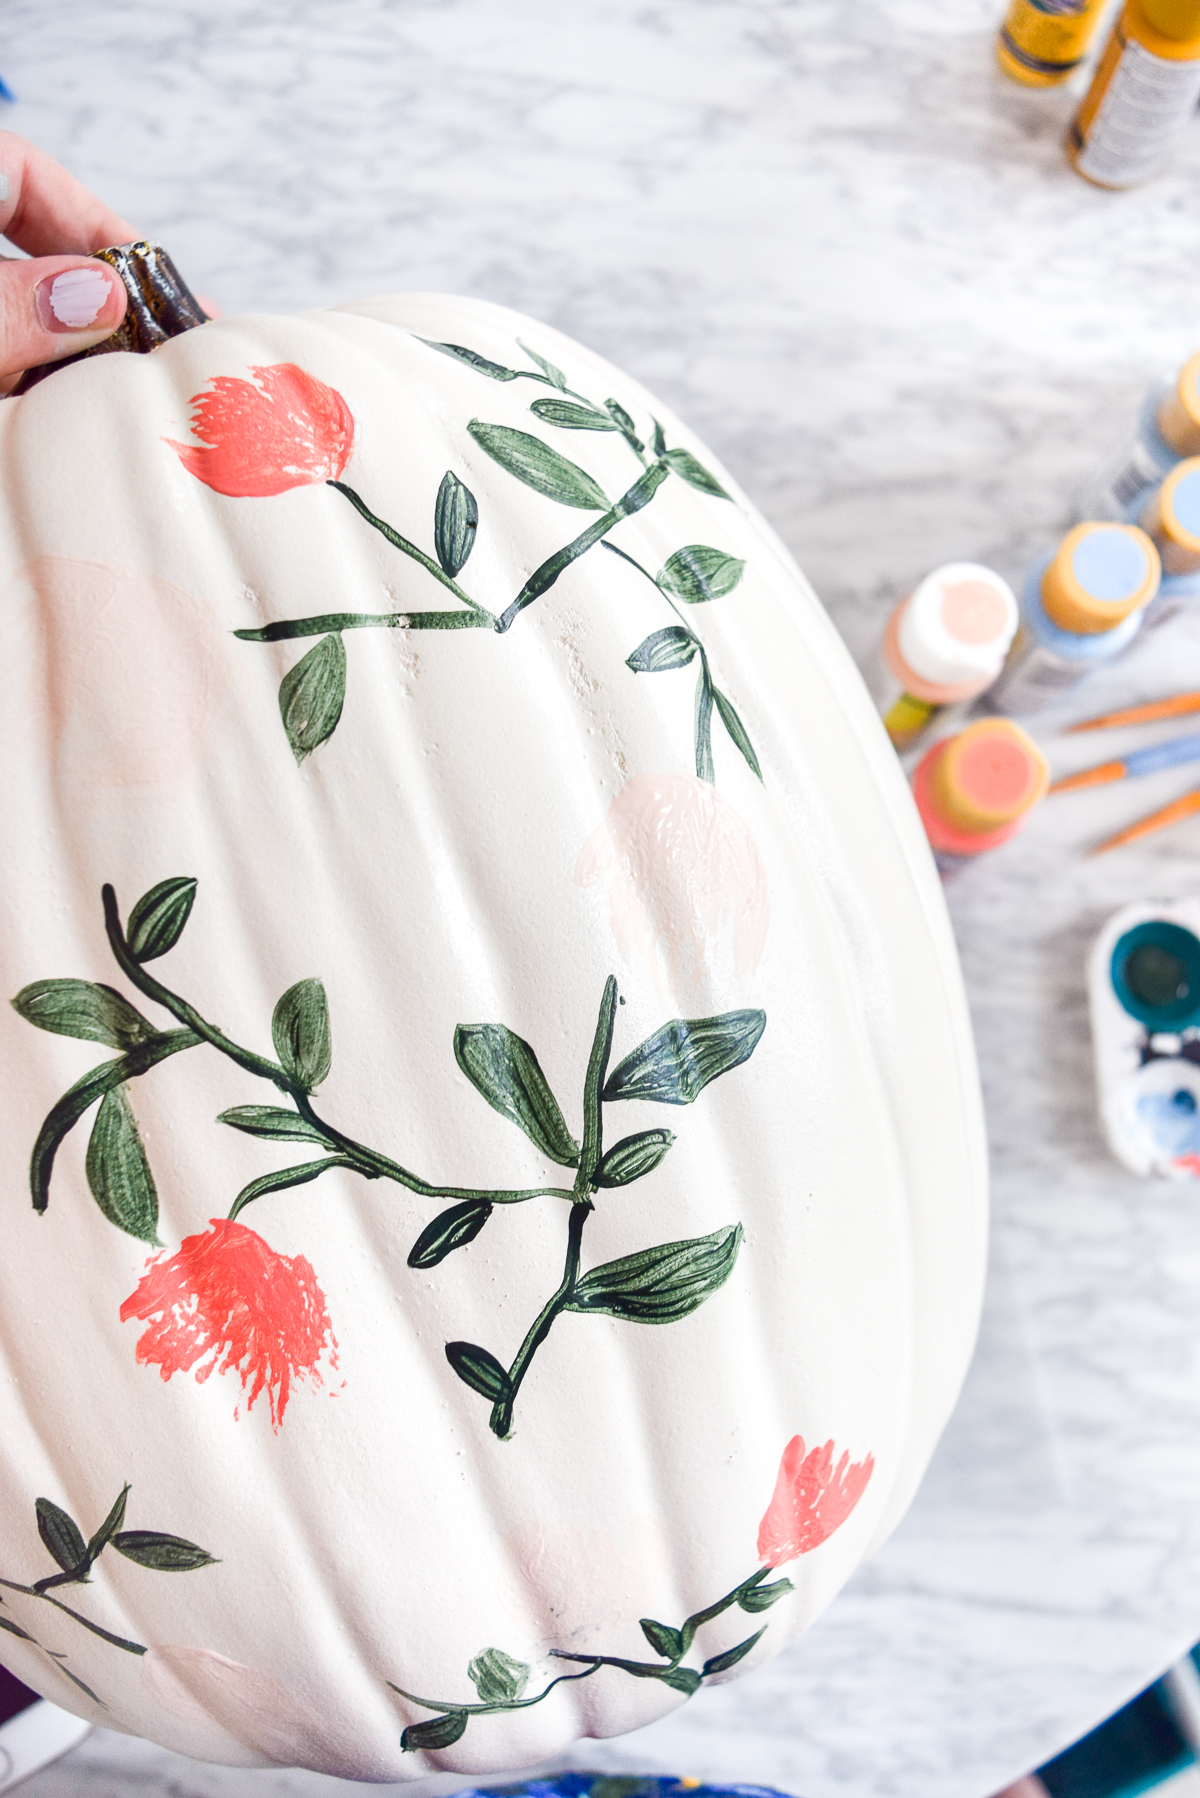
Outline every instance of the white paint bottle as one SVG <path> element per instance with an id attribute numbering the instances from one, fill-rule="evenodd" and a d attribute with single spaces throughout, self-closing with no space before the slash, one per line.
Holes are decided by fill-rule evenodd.
<path id="1" fill-rule="evenodd" d="M 907 747 L 945 707 L 978 697 L 998 677 L 1019 621 L 1019 608 L 1010 587 L 997 573 L 979 563 L 957 562 L 935 568 L 892 612 L 886 626 L 873 687 L 885 728 L 897 749 Z"/>

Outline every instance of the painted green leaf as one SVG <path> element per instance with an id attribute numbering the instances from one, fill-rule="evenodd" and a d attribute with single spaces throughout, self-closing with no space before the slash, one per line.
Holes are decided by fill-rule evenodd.
<path id="1" fill-rule="evenodd" d="M 286 991 L 276 1005 L 272 1019 L 272 1036 L 277 1055 L 286 1073 L 308 1092 L 319 1085 L 328 1074 L 331 1063 L 331 1034 L 325 989 L 320 979 L 310 978 L 299 981 Z"/>
<path id="2" fill-rule="evenodd" d="M 29 1633 L 7 1618 L 0 1616 L 0 1629 L 5 1630 L 23 1640 L 31 1642 L 35 1640 Z"/>
<path id="3" fill-rule="evenodd" d="M 746 1009 L 697 1020 L 673 1019 L 630 1053 L 609 1075 L 603 1094 L 604 1100 L 639 1099 L 682 1105 L 692 1103 L 708 1083 L 751 1057 L 766 1027 L 765 1011 Z"/>
<path id="4" fill-rule="evenodd" d="M 64 1138 L 93 1104 L 126 1080 L 141 1074 L 173 1054 L 199 1045 L 202 1039 L 190 1031 L 178 1030 L 159 1035 L 123 1056 L 103 1063 L 76 1082 L 51 1109 L 38 1134 L 30 1160 L 30 1184 L 33 1208 L 44 1213 L 49 1203 L 49 1189 L 55 1158 Z"/>
<path id="5" fill-rule="evenodd" d="M 38 981 L 24 987 L 11 1002 L 20 1016 L 40 1029 L 70 1037 L 97 1042 L 118 1050 L 128 1050 L 155 1037 L 155 1027 L 118 992 L 106 985 L 70 978 Z"/>
<path id="6" fill-rule="evenodd" d="M 626 658 L 626 664 L 634 673 L 671 671 L 685 666 L 696 656 L 698 646 L 691 634 L 681 624 L 663 628 L 651 634 Z"/>
<path id="7" fill-rule="evenodd" d="M 250 1181 L 238 1194 L 228 1214 L 231 1219 L 235 1218 L 251 1203 L 265 1194 L 293 1188 L 313 1181 L 332 1168 L 345 1168 L 348 1164 L 344 1158 L 334 1155 L 326 1155 L 319 1160 L 270 1172 Z"/>
<path id="8" fill-rule="evenodd" d="M 478 505 L 469 488 L 451 471 L 447 471 L 441 482 L 435 504 L 434 532 L 437 557 L 444 572 L 453 579 L 467 562 L 474 544 L 478 525 Z"/>
<path id="9" fill-rule="evenodd" d="M 509 369 L 463 346 L 418 338 L 428 347 L 467 365 L 484 375 L 498 381 L 510 381 L 518 378 L 517 371 Z"/>
<path id="10" fill-rule="evenodd" d="M 254 1137 L 274 1140 L 296 1142 L 311 1142 L 328 1147 L 327 1141 L 323 1134 L 292 1109 L 262 1105 L 246 1105 L 229 1109 L 219 1114 L 216 1120 Z"/>
<path id="11" fill-rule="evenodd" d="M 762 774 L 756 755 L 744 726 L 738 714 L 728 699 L 718 690 L 714 688 L 713 695 L 718 712 L 731 738 L 745 759 L 752 772 L 761 780 Z"/>
<path id="12" fill-rule="evenodd" d="M 696 489 L 713 496 L 726 499 L 730 497 L 717 481 L 687 449 L 677 448 L 665 452 L 664 458 L 674 472 Z"/>
<path id="13" fill-rule="evenodd" d="M 216 1564 L 216 1558 L 194 1543 L 170 1534 L 147 1530 L 120 1531 L 112 1537 L 112 1546 L 126 1558 L 144 1567 L 161 1571 L 189 1571 Z"/>
<path id="14" fill-rule="evenodd" d="M 494 1404 L 507 1396 L 509 1386 L 508 1375 L 496 1358 L 483 1348 L 467 1342 L 456 1341 L 445 1345 L 445 1354 L 452 1368 L 462 1381 Z"/>
<path id="15" fill-rule="evenodd" d="M 657 419 L 653 419 L 654 432 L 653 437 L 653 449 L 656 457 L 663 458 L 666 454 L 666 446 L 665 439 L 661 424 Z"/>
<path id="16" fill-rule="evenodd" d="M 458 1025 L 454 1039 L 454 1054 L 462 1071 L 493 1108 L 518 1126 L 543 1153 L 562 1166 L 577 1166 L 580 1146 L 571 1135 L 531 1045 L 501 1024 Z"/>
<path id="17" fill-rule="evenodd" d="M 602 489 L 587 472 L 533 435 L 504 426 L 489 424 L 476 419 L 467 424 L 470 435 L 491 458 L 522 482 L 545 497 L 574 508 L 606 511 L 609 503 Z"/>
<path id="18" fill-rule="evenodd" d="M 284 676 L 279 689 L 279 707 L 288 741 L 298 764 L 331 736 L 339 721 L 344 704 L 346 680 L 346 656 L 341 634 L 334 633 L 324 637 Z"/>
<path id="19" fill-rule="evenodd" d="M 639 1619 L 641 1630 L 654 1652 L 667 1659 L 678 1659 L 686 1650 L 680 1630 L 648 1618 Z"/>
<path id="20" fill-rule="evenodd" d="M 413 1268 L 429 1268 L 437 1265 L 455 1250 L 473 1241 L 485 1225 L 494 1207 L 488 1201 L 468 1200 L 452 1206 L 435 1218 L 420 1234 L 409 1253 L 406 1264 Z"/>
<path id="21" fill-rule="evenodd" d="M 594 1183 L 601 1188 L 618 1187 L 638 1180 L 658 1166 L 675 1139 L 671 1131 L 664 1129 L 653 1129 L 631 1135 L 618 1142 L 605 1153 L 593 1176 Z"/>
<path id="22" fill-rule="evenodd" d="M 705 1661 L 702 1671 L 702 1677 L 706 1677 L 726 1671 L 740 1662 L 751 1650 L 765 1632 L 765 1628 L 757 1632 L 751 1637 L 732 1648 L 712 1657 Z"/>
<path id="23" fill-rule="evenodd" d="M 780 1599 L 795 1589 L 793 1584 L 788 1578 L 783 1578 L 770 1584 L 752 1587 L 741 1595 L 738 1601 L 740 1608 L 749 1613 L 760 1613 L 770 1608 Z"/>
<path id="24" fill-rule="evenodd" d="M 522 341 L 518 339 L 519 347 L 530 357 L 553 384 L 560 389 L 566 389 L 566 375 L 555 365 Z"/>
<path id="25" fill-rule="evenodd" d="M 492 1647 L 484 1650 L 472 1659 L 468 1667 L 468 1674 L 483 1703 L 502 1703 L 519 1699 L 528 1685 L 531 1669 L 529 1665 L 510 1656 L 498 1648 Z"/>
<path id="26" fill-rule="evenodd" d="M 714 548 L 699 544 L 692 544 L 680 549 L 671 556 L 655 578 L 661 590 L 688 604 L 703 603 L 725 595 L 734 589 L 740 581 L 745 567 L 745 561 Z"/>
<path id="27" fill-rule="evenodd" d="M 620 428 L 606 411 L 572 402 L 545 397 L 532 403 L 530 410 L 543 422 L 566 429 L 615 432 Z"/>
<path id="28" fill-rule="evenodd" d="M 183 932 L 195 899 L 198 881 L 191 877 L 173 877 L 155 885 L 135 903 L 130 913 L 126 930 L 126 941 L 133 959 L 142 963 L 158 958 L 174 947 Z"/>
<path id="29" fill-rule="evenodd" d="M 44 1545 L 62 1571 L 73 1572 L 87 1563 L 87 1545 L 80 1530 L 68 1513 L 49 1499 L 40 1497 L 34 1502 L 39 1535 Z"/>
<path id="30" fill-rule="evenodd" d="M 736 1224 L 703 1237 L 663 1244 L 599 1266 L 581 1278 L 566 1309 L 655 1325 L 671 1323 L 689 1315 L 722 1286 L 733 1270 L 742 1238 L 742 1226 Z"/>
<path id="31" fill-rule="evenodd" d="M 640 453 L 644 448 L 643 442 L 637 435 L 633 417 L 613 398 L 609 398 L 604 401 L 605 408 L 618 428 L 627 439 Z"/>
<path id="32" fill-rule="evenodd" d="M 711 744 L 711 719 L 714 689 L 706 667 L 702 664 L 696 690 L 694 716 L 695 762 L 697 778 L 712 785 L 715 778 Z"/>
<path id="33" fill-rule="evenodd" d="M 679 1667 L 666 1670 L 658 1676 L 663 1683 L 689 1697 L 698 1690 L 702 1682 L 702 1676 L 691 1668 Z"/>
<path id="34" fill-rule="evenodd" d="M 87 1182 L 100 1211 L 114 1224 L 137 1239 L 157 1246 L 158 1198 L 155 1184 L 136 1121 L 124 1086 L 117 1086 L 102 1099 L 90 1136 L 85 1161 Z"/>
<path id="35" fill-rule="evenodd" d="M 93 1562 L 102 1552 L 123 1524 L 130 1485 L 126 1483 L 99 1530 L 91 1537 L 87 1545 L 87 1558 Z"/>
<path id="36" fill-rule="evenodd" d="M 467 1726 L 467 1713 L 460 1711 L 452 1711 L 405 1728 L 401 1738 L 402 1751 L 434 1751 L 450 1746 L 461 1738 Z"/>

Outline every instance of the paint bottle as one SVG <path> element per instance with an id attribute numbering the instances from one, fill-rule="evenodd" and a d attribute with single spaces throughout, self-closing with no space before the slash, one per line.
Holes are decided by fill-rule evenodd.
<path id="1" fill-rule="evenodd" d="M 1106 0 L 1013 0 L 996 39 L 996 56 L 1001 69 L 1014 80 L 1029 86 L 1046 87 L 1062 83 L 1083 60 L 1106 4 Z"/>
<path id="2" fill-rule="evenodd" d="M 1183 458 L 1200 455 L 1200 352 L 1191 356 L 1174 378 L 1156 383 L 1144 396 L 1134 440 L 1107 474 L 1097 492 L 1088 496 L 1084 510 L 1088 518 L 1135 520 L 1145 495 L 1160 483 Z"/>
<path id="3" fill-rule="evenodd" d="M 942 875 L 951 874 L 975 856 L 1010 839 L 1020 830 L 1028 815 L 1048 789 L 1049 772 L 1045 757 L 1024 731 L 1009 719 L 983 719 L 930 747 L 913 772 L 913 794 Z"/>
<path id="4" fill-rule="evenodd" d="M 979 696 L 998 676 L 1019 621 L 1018 605 L 1007 583 L 993 571 L 979 564 L 963 562 L 944 565 L 931 572 L 891 613 L 884 633 L 875 693 L 889 737 L 899 749 L 911 743 L 942 708 Z"/>
<path id="5" fill-rule="evenodd" d="M 1156 594 L 1160 583 L 1160 560 L 1152 540 L 1138 527 L 1124 524 L 1085 522 L 1069 531 L 1053 555 L 1041 559 L 1030 572 L 1021 597 L 1021 623 L 1003 672 L 988 696 L 995 708 L 1020 714 L 1055 703 L 1086 674 L 1127 647 L 1141 626 L 1143 609 Z"/>
<path id="6" fill-rule="evenodd" d="M 1163 572 L 1158 593 L 1145 609 L 1142 630 L 1155 628 L 1200 601 L 1200 456 L 1182 460 L 1145 502 L 1138 522 L 1156 544 Z"/>
<path id="7" fill-rule="evenodd" d="M 1095 184 L 1113 190 L 1133 186 L 1156 174 L 1200 99 L 1200 0 L 1126 0 L 1087 93 L 1067 133 L 1067 152 L 1076 171 Z"/>

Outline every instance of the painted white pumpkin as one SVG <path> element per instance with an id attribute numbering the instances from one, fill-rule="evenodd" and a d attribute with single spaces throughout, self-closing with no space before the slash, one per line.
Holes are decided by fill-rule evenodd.
<path id="1" fill-rule="evenodd" d="M 22 1679 L 93 1718 L 214 1761 L 299 1764 L 369 1779 L 530 1765 L 584 1735 L 631 1730 L 780 1649 L 815 1618 L 907 1506 L 959 1387 L 976 1329 L 984 1245 L 984 1146 L 970 1038 L 947 918 L 907 787 L 848 658 L 789 556 L 702 445 L 635 383 L 551 330 L 484 304 L 421 296 L 195 329 L 150 356 L 89 359 L 0 408 L 7 499 L 0 517 L 2 919 L 5 1222 L 0 1399 L 0 1649 Z"/>

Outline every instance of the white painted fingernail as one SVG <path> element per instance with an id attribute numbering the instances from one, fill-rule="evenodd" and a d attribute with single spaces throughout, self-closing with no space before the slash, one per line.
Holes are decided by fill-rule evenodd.
<path id="1" fill-rule="evenodd" d="M 55 320 L 65 329 L 81 329 L 92 326 L 110 298 L 111 286 L 109 278 L 97 268 L 75 268 L 64 272 L 53 279 L 49 291 L 50 308 Z"/>
<path id="2" fill-rule="evenodd" d="M 2 203 L 10 197 L 11 187 L 10 178 L 5 174 L 0 171 L 0 203 Z"/>

